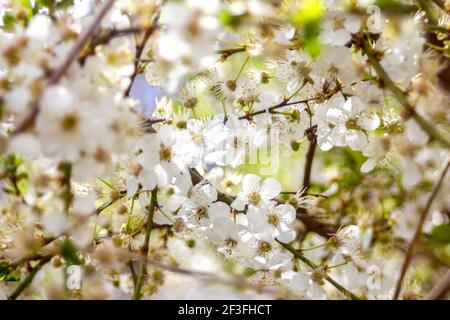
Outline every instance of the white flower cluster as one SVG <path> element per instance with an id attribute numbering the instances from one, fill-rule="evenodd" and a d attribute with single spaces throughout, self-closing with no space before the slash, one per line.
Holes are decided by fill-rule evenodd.
<path id="1" fill-rule="evenodd" d="M 367 27 L 366 1 L 315 0 L 301 1 L 230 1 L 88 0 L 84 1 L 38 2 L 32 7 L 13 1 L 0 4 L 3 20 L 0 33 L 0 297 L 15 298 L 27 293 L 3 279 L 21 278 L 38 265 L 32 293 L 45 298 L 66 297 L 62 277 L 53 275 L 63 266 L 82 265 L 87 274 L 80 292 L 72 292 L 70 298 L 139 298 L 161 293 L 171 272 L 204 277 L 206 269 L 247 274 L 250 289 L 255 282 L 277 288 L 279 296 L 310 299 L 399 297 L 404 274 L 397 278 L 402 253 L 398 246 L 412 253 L 417 241 L 446 241 L 435 230 L 448 227 L 448 148 L 449 110 L 441 59 L 448 59 L 448 16 L 440 19 L 436 39 L 433 55 L 424 49 L 428 41 L 421 28 L 431 20 L 420 14 L 389 22 L 377 34 Z M 423 297 L 429 282 L 418 288 L 404 283 L 403 297 Z M 423 273 L 433 279 L 440 266 Z M 420 240 L 417 233 L 422 231 L 430 236 Z"/>

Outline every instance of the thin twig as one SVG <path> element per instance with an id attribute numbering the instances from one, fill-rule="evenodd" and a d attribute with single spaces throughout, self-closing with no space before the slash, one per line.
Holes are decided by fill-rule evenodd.
<path id="1" fill-rule="evenodd" d="M 444 163 L 442 168 L 438 179 L 435 183 L 426 204 L 421 213 L 418 224 L 417 224 L 414 235 L 408 247 L 402 267 L 401 272 L 396 284 L 394 296 L 393 298 L 394 300 L 398 299 L 402 286 L 403 280 L 406 274 L 406 272 L 413 257 L 415 247 L 419 239 L 422 229 L 424 223 L 432 204 L 440 189 L 450 165 L 450 154 Z"/>
<path id="2" fill-rule="evenodd" d="M 135 79 L 139 73 L 139 64 L 143 51 L 144 50 L 147 43 L 152 34 L 158 29 L 158 23 L 159 17 L 158 15 L 154 18 L 153 22 L 150 27 L 146 30 L 142 39 L 141 43 L 136 45 L 136 49 L 134 63 L 134 71 L 130 78 L 130 82 L 127 88 L 124 93 L 125 97 L 129 96 L 133 83 Z"/>
<path id="3" fill-rule="evenodd" d="M 425 13 L 428 20 L 428 23 L 434 24 L 438 24 L 438 19 L 435 13 L 434 8 L 432 1 L 426 0 L 417 0 L 419 6 Z"/>
<path id="4" fill-rule="evenodd" d="M 428 300 L 444 300 L 450 290 L 450 269 L 448 269 L 444 275 L 428 294 L 425 299 Z"/>
<path id="5" fill-rule="evenodd" d="M 321 222 L 315 217 L 308 215 L 304 208 L 297 208 L 297 217 L 299 217 L 304 225 L 305 225 L 308 231 L 314 232 L 324 237 L 329 238 L 331 234 L 335 233 L 337 229 L 332 226 L 325 224 Z M 193 185 L 195 185 L 203 181 L 207 181 L 204 177 L 199 174 L 197 170 L 193 169 L 189 169 L 189 171 Z M 233 202 L 235 198 L 221 192 L 218 192 L 218 200 L 226 203 L 229 205 Z M 279 199 L 276 201 L 280 204 L 284 203 L 284 201 Z"/>
<path id="6" fill-rule="evenodd" d="M 147 269 L 149 248 L 149 244 L 152 228 L 153 230 L 153 219 L 156 205 L 157 201 L 157 186 L 152 190 L 150 203 L 149 207 L 146 227 L 146 231 L 144 243 L 142 250 L 143 254 L 143 260 L 140 269 L 135 288 L 133 296 L 133 300 L 139 300 L 141 295 L 141 291 L 144 279 L 147 274 Z"/>
<path id="7" fill-rule="evenodd" d="M 446 0 L 432 0 L 440 9 L 447 13 L 449 13 L 450 11 L 450 6 L 444 1 Z"/>
<path id="8" fill-rule="evenodd" d="M 31 271 L 28 275 L 19 285 L 14 291 L 8 298 L 8 300 L 13 300 L 17 299 L 20 295 L 31 283 L 37 273 L 42 267 L 44 265 L 51 259 L 51 256 L 46 256 L 48 257 L 43 257 L 38 263 Z"/>
<path id="9" fill-rule="evenodd" d="M 367 57 L 369 62 L 372 66 L 378 75 L 385 87 L 391 91 L 394 96 L 401 105 L 405 109 L 407 117 L 412 117 L 425 133 L 432 139 L 439 142 L 440 144 L 450 150 L 450 142 L 436 129 L 435 125 L 430 124 L 426 119 L 422 117 L 408 101 L 408 98 L 405 92 L 400 89 L 393 81 L 382 66 L 379 61 L 375 54 L 374 50 L 367 40 L 366 38 L 363 42 L 363 48 Z"/>
<path id="10" fill-rule="evenodd" d="M 324 95 L 319 95 L 314 97 L 293 101 L 289 101 L 291 100 L 287 98 L 282 101 L 279 103 L 273 106 L 250 113 L 247 114 L 239 117 L 240 120 L 248 119 L 252 119 L 254 116 L 267 113 L 267 112 L 272 113 L 274 110 L 287 106 L 299 104 L 305 104 L 309 102 L 325 100 L 329 98 L 335 94 L 340 91 L 339 90 L 337 86 L 330 92 Z"/>
<path id="11" fill-rule="evenodd" d="M 317 129 L 317 125 L 316 125 L 306 130 L 306 135 L 309 141 L 309 145 L 306 156 L 306 160 L 304 169 L 303 184 L 303 189 L 304 189 L 303 193 L 306 194 L 310 186 L 310 181 L 314 156 L 317 143 L 317 134 L 316 136 Z"/>
<path id="12" fill-rule="evenodd" d="M 276 241 L 289 251 L 297 258 L 303 262 L 311 268 L 311 269 L 316 270 L 318 267 L 311 261 L 307 258 L 300 252 L 288 244 L 276 240 Z M 344 287 L 328 275 L 325 275 L 325 279 L 337 289 L 344 294 L 349 297 L 353 300 L 361 300 L 361 298 L 360 298 Z"/>

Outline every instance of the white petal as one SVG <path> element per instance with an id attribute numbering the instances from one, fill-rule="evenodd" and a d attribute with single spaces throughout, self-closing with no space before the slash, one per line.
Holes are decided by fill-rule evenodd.
<path id="1" fill-rule="evenodd" d="M 261 187 L 260 194 L 263 199 L 272 199 L 279 195 L 281 191 L 281 185 L 278 181 L 278 180 L 272 178 L 268 178 L 263 181 L 263 183 Z"/>
<path id="2" fill-rule="evenodd" d="M 296 235 L 295 231 L 291 230 L 293 231 L 289 231 L 281 233 L 277 236 L 277 239 L 281 242 L 285 243 L 289 243 L 293 241 L 296 237 Z"/>
<path id="3" fill-rule="evenodd" d="M 366 173 L 372 171 L 376 166 L 377 165 L 377 161 L 375 159 L 371 158 L 372 159 L 369 159 L 362 164 L 361 169 L 360 169 L 362 173 Z"/>
<path id="4" fill-rule="evenodd" d="M 277 206 L 277 208 L 275 210 L 283 221 L 288 223 L 293 222 L 296 218 L 296 211 L 294 207 L 292 205 L 288 204 L 284 204 Z"/>
<path id="5" fill-rule="evenodd" d="M 351 35 L 347 30 L 343 29 L 338 29 L 340 30 L 336 30 L 333 34 L 333 38 L 332 43 L 337 46 L 343 46 L 347 44 L 351 39 Z"/>
<path id="6" fill-rule="evenodd" d="M 366 135 L 360 130 L 350 130 L 346 138 L 346 142 L 353 150 L 357 150 L 357 151 L 361 150 L 367 145 L 368 141 Z"/>
<path id="7" fill-rule="evenodd" d="M 208 209 L 208 213 L 211 220 L 217 219 L 220 218 L 229 218 L 230 216 L 230 208 L 226 203 L 222 202 L 216 202 L 212 204 L 211 204 Z"/>
<path id="8" fill-rule="evenodd" d="M 363 129 L 367 131 L 372 131 L 378 128 L 380 124 L 380 119 L 377 114 L 371 113 L 362 113 L 358 119 L 358 125 Z"/>
<path id="9" fill-rule="evenodd" d="M 238 195 L 235 200 L 231 203 L 231 207 L 239 211 L 241 211 L 245 209 L 245 205 L 248 203 L 248 199 L 244 197 Z"/>
<path id="10" fill-rule="evenodd" d="M 258 176 L 254 174 L 248 174 L 244 176 L 242 184 L 243 192 L 247 194 L 250 194 L 254 192 L 259 192 L 260 188 L 260 184 L 261 178 Z"/>
<path id="11" fill-rule="evenodd" d="M 341 120 L 342 122 L 344 117 L 342 109 L 338 108 L 329 108 L 326 115 L 328 121 L 333 124 L 335 125 L 339 123 Z"/>
<path id="12" fill-rule="evenodd" d="M 55 236 L 58 236 L 68 229 L 68 222 L 67 218 L 64 214 L 60 213 L 48 213 L 44 215 L 42 219 L 42 223 L 46 231 Z"/>

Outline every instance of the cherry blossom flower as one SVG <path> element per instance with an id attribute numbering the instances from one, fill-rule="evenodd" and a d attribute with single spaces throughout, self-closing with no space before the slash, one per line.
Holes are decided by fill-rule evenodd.
<path id="1" fill-rule="evenodd" d="M 242 192 L 239 193 L 237 197 L 231 205 L 231 207 L 237 210 L 244 210 L 245 206 L 247 205 L 258 206 L 256 207 L 268 206 L 275 197 L 279 194 L 281 190 L 281 186 L 279 182 L 272 178 L 267 178 L 261 182 L 261 178 L 259 176 L 252 174 L 248 174 L 243 178 L 242 185 Z"/>

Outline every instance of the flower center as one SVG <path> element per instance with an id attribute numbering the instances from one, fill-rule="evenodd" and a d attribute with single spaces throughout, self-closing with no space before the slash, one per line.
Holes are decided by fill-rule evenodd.
<path id="1" fill-rule="evenodd" d="M 269 243 L 265 241 L 259 241 L 258 247 L 260 252 L 266 253 L 269 252 L 272 248 L 270 244 L 271 243 Z"/>
<path id="2" fill-rule="evenodd" d="M 161 160 L 170 161 L 172 157 L 172 151 L 171 147 L 162 146 L 160 150 L 160 156 Z"/>
<path id="3" fill-rule="evenodd" d="M 197 105 L 198 99 L 195 97 L 188 97 L 184 102 L 184 107 L 191 109 L 192 109 Z"/>
<path id="4" fill-rule="evenodd" d="M 269 214 L 268 219 L 268 223 L 272 225 L 276 226 L 278 225 L 280 220 L 279 221 L 279 217 L 275 214 L 271 213 L 273 214 Z"/>
<path id="5" fill-rule="evenodd" d="M 359 128 L 358 123 L 357 125 L 357 120 L 353 118 L 347 121 L 345 125 L 348 130 L 354 130 Z"/>
<path id="6" fill-rule="evenodd" d="M 69 114 L 62 118 L 61 125 L 62 128 L 66 131 L 72 131 L 77 127 L 78 123 L 78 119 L 76 115 L 74 114 Z"/>
<path id="7" fill-rule="evenodd" d="M 176 123 L 176 127 L 179 129 L 186 129 L 187 127 L 187 122 L 185 121 L 179 121 Z"/>
<path id="8" fill-rule="evenodd" d="M 250 195 L 250 197 L 249 198 L 252 203 L 256 204 L 261 200 L 261 196 L 258 193 L 254 192 Z"/>
<path id="9" fill-rule="evenodd" d="M 194 135 L 193 133 L 192 139 L 194 142 L 194 143 L 198 144 L 202 144 L 203 142 L 203 138 L 202 134 L 196 133 Z"/>
<path id="10" fill-rule="evenodd" d="M 232 248 L 236 246 L 237 245 L 237 241 L 233 239 L 229 238 L 230 239 L 226 239 L 225 242 L 226 246 L 230 248 Z"/>
<path id="11" fill-rule="evenodd" d="M 199 207 L 201 208 L 197 208 L 196 213 L 196 215 L 198 219 L 207 218 L 208 216 L 208 210 L 204 207 Z"/>
<path id="12" fill-rule="evenodd" d="M 344 27 L 344 20 L 342 19 L 337 18 L 333 19 L 333 29 L 336 30 L 343 29 Z"/>

